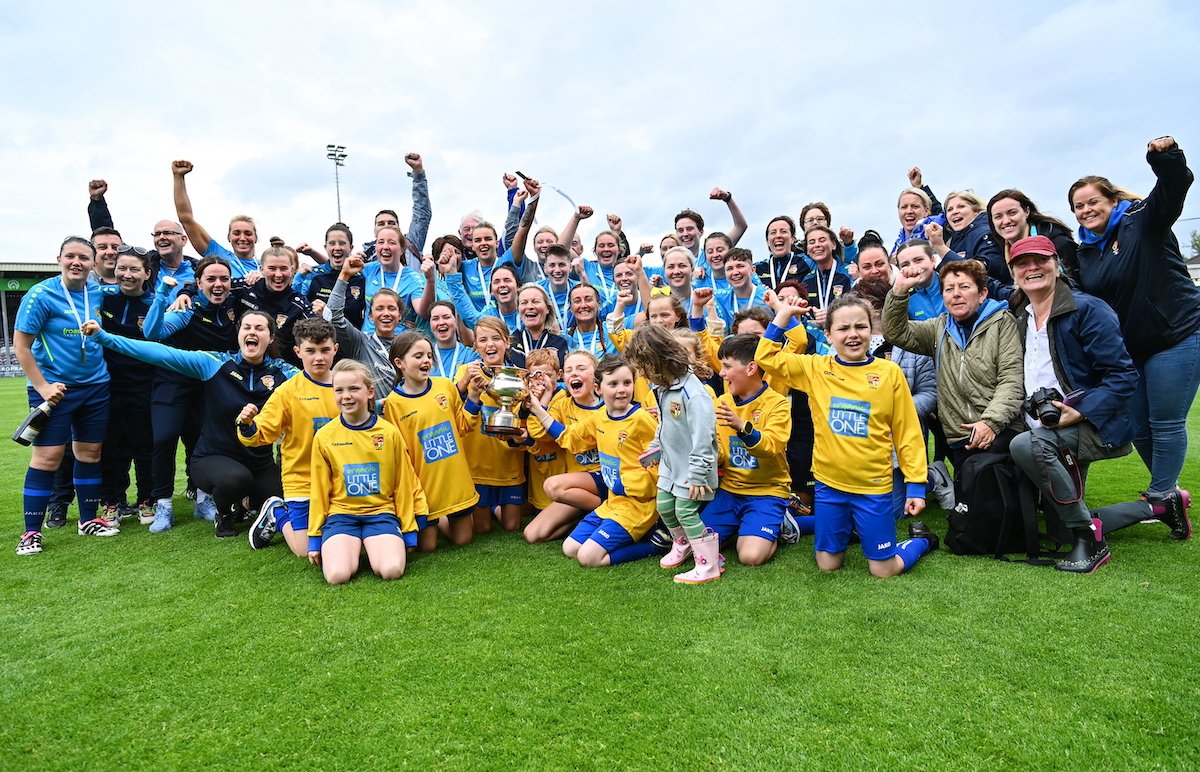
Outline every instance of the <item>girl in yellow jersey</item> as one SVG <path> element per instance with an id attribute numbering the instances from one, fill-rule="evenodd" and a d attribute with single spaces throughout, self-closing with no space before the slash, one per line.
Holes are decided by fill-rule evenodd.
<path id="1" fill-rule="evenodd" d="M 525 452 L 523 448 L 510 445 L 506 440 L 484 434 L 486 420 L 499 409 L 499 402 L 485 393 L 481 396 L 483 420 L 478 429 L 464 436 L 464 445 L 475 486 L 481 498 L 474 510 L 474 528 L 476 533 L 489 533 L 492 529 L 493 518 L 498 509 L 501 524 L 505 531 L 516 531 L 520 526 L 522 505 L 525 500 Z M 510 352 L 510 335 L 505 322 L 495 317 L 480 317 L 475 326 L 475 347 L 482 360 L 459 368 L 457 379 L 460 393 L 465 393 L 472 380 L 491 381 L 483 372 L 480 365 L 499 367 L 509 363 L 523 368 L 525 358 L 517 352 Z"/>
<path id="2" fill-rule="evenodd" d="M 414 468 L 425 490 L 428 507 L 428 515 L 418 518 L 418 546 L 422 552 L 435 550 L 439 529 L 455 546 L 470 543 L 473 535 L 472 511 L 480 498 L 472 482 L 470 466 L 464 451 L 464 438 L 479 429 L 479 389 L 473 382 L 467 387 L 475 410 L 467 409 L 454 382 L 448 379 L 429 375 L 439 362 L 430 341 L 420 333 L 409 332 L 398 336 L 391 343 L 389 354 L 396 371 L 395 386 L 384 402 L 384 417 L 401 430 L 411 452 Z"/>
<path id="3" fill-rule="evenodd" d="M 310 504 L 308 557 L 313 564 L 321 566 L 326 580 L 332 584 L 345 584 L 358 570 L 361 550 L 365 547 L 372 570 L 383 579 L 398 579 L 405 573 L 406 547 L 416 545 L 416 503 L 420 484 L 413 470 L 402 433 L 396 427 L 372 414 L 373 390 L 370 369 L 355 360 L 344 360 L 333 367 L 333 389 L 341 415 L 321 428 L 314 437 L 312 453 L 312 496 Z"/>
<path id="4" fill-rule="evenodd" d="M 561 456 L 564 463 L 563 472 L 547 478 L 543 484 L 543 492 L 549 502 L 524 530 L 524 538 L 531 544 L 565 537 L 576 525 L 584 513 L 596 510 L 608 494 L 600 470 L 599 456 L 595 446 L 573 452 L 563 450 L 547 432 L 540 421 L 532 420 L 527 425 L 530 436 L 537 443 L 550 443 Z M 537 381 L 531 382 L 531 399 L 537 399 L 552 418 L 567 428 L 603 409 L 604 404 L 597 393 L 595 383 L 597 360 L 590 352 L 580 350 L 569 353 L 564 361 L 563 376 L 565 390 L 555 390 L 552 385 Z"/>
<path id="5" fill-rule="evenodd" d="M 261 411 L 252 403 L 246 405 L 237 419 L 239 440 L 248 447 L 271 445 L 282 437 L 281 456 L 283 498 L 272 496 L 265 501 L 248 535 L 252 549 L 262 549 L 269 545 L 276 532 L 281 532 L 288 546 L 297 557 L 307 558 L 311 452 L 313 437 L 319 428 L 339 414 L 330 381 L 330 370 L 337 352 L 336 329 L 326 320 L 315 318 L 298 320 L 293 328 L 294 350 L 303 365 L 303 373 L 286 381 L 273 392 Z"/>
<path id="6" fill-rule="evenodd" d="M 544 483 L 548 478 L 567 472 L 566 458 L 567 454 L 548 436 L 533 438 L 526 425 L 524 434 L 515 440 L 515 444 L 521 445 L 527 452 L 527 477 L 528 499 L 524 515 L 534 517 L 553 502 L 544 491 Z M 539 390 L 549 391 L 553 396 L 565 395 L 565 391 L 557 387 L 562 377 L 557 350 L 550 348 L 530 350 L 526 355 L 527 382 L 532 393 L 536 383 Z"/>
<path id="7" fill-rule="evenodd" d="M 815 556 L 818 567 L 825 571 L 841 568 L 852 530 L 857 530 L 873 576 L 890 577 L 911 569 L 925 553 L 937 548 L 938 538 L 922 523 L 915 521 L 909 524 L 910 539 L 897 544 L 891 501 L 893 447 L 904 475 L 907 490 L 906 513 L 914 517 L 925 506 L 926 457 L 919 421 L 904 374 L 895 363 L 868 354 L 871 332 L 869 305 L 856 296 L 842 296 L 829 306 L 824 325 L 836 355 L 798 355 L 782 351 L 783 331 L 792 317 L 807 311 L 807 302 L 797 298 L 781 305 L 756 350 L 756 361 L 771 376 L 808 393 L 815 432 L 813 473 L 816 479 L 815 528 Z"/>
<path id="8" fill-rule="evenodd" d="M 651 556 L 660 550 L 647 537 L 657 519 L 655 504 L 656 479 L 654 473 L 640 464 L 639 457 L 649 446 L 655 435 L 657 421 L 634 401 L 634 374 L 627 362 L 617 355 L 602 359 L 598 369 L 601 395 L 606 406 L 570 428 L 556 421 L 537 400 L 530 400 L 531 412 L 560 446 L 571 452 L 597 447 L 604 482 L 609 492 L 597 510 L 586 515 L 564 542 L 564 553 L 586 567 L 607 566 Z"/>

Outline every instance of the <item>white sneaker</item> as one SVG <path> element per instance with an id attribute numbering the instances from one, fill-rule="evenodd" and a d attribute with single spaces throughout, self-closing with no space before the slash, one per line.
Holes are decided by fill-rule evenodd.
<path id="1" fill-rule="evenodd" d="M 84 536 L 111 537 L 119 534 L 119 529 L 114 527 L 106 521 L 99 517 L 86 522 L 79 523 L 77 531 L 79 535 Z"/>
<path id="2" fill-rule="evenodd" d="M 954 510 L 956 505 L 955 491 L 952 478 L 949 473 L 944 460 L 939 460 L 928 464 L 928 470 L 929 490 L 942 509 L 948 512 Z"/>

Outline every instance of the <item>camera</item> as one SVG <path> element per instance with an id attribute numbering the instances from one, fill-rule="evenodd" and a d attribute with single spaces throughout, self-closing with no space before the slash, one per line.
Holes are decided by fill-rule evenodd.
<path id="1" fill-rule="evenodd" d="M 1053 404 L 1054 401 L 1063 402 L 1065 397 L 1056 389 L 1051 387 L 1041 387 L 1032 393 L 1023 404 L 1024 411 L 1032 418 L 1038 420 L 1044 427 L 1053 428 L 1058 425 L 1061 417 L 1061 409 Z"/>

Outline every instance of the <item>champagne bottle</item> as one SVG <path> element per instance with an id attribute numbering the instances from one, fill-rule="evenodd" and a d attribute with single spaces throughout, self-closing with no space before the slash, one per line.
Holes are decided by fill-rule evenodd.
<path id="1" fill-rule="evenodd" d="M 44 401 L 39 405 L 33 408 L 12 436 L 13 441 L 25 446 L 31 445 L 49 419 L 52 407 L 48 401 Z"/>

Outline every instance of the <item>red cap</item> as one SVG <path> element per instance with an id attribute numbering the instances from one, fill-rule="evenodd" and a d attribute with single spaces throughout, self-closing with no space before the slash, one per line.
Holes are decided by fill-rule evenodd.
<path id="1" fill-rule="evenodd" d="M 1031 254 L 1057 257 L 1057 251 L 1052 241 L 1047 236 L 1037 235 L 1021 239 L 1014 243 L 1010 249 L 1008 260 L 1010 265 L 1022 256 Z"/>

